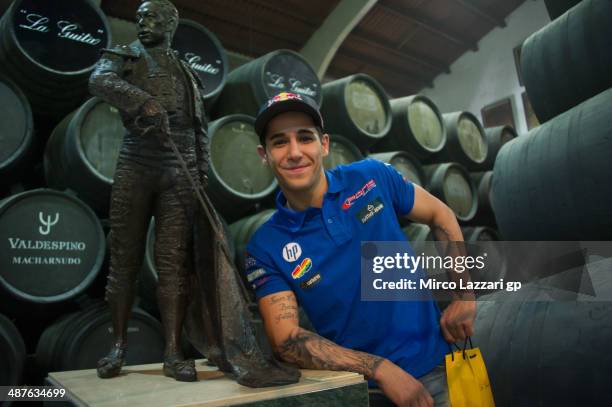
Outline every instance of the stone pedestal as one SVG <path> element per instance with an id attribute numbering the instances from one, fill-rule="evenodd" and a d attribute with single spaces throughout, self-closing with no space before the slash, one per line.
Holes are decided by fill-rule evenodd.
<path id="1" fill-rule="evenodd" d="M 190 383 L 178 382 L 163 375 L 161 363 L 124 367 L 122 375 L 111 379 L 98 379 L 95 370 L 86 370 L 50 373 L 46 380 L 48 385 L 60 386 L 66 389 L 74 406 L 127 406 L 131 407 L 184 406 L 286 406 L 368 406 L 367 383 L 362 376 L 354 373 L 316 370 L 302 370 L 302 376 L 299 382 L 292 385 L 253 389 L 238 384 L 213 367 L 208 366 L 200 359 L 196 364 L 199 381 Z M 57 402 L 44 405 L 59 405 Z"/>

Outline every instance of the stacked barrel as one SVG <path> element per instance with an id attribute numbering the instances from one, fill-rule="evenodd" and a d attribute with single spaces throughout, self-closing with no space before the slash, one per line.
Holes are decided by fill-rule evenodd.
<path id="1" fill-rule="evenodd" d="M 612 172 L 610 157 L 612 149 L 612 123 L 609 112 L 612 105 L 612 48 L 610 44 L 612 29 L 607 18 L 612 12 L 612 3 L 605 0 L 584 0 L 528 38 L 522 46 L 521 67 L 526 89 L 538 119 L 543 124 L 504 146 L 499 153 L 492 182 L 492 204 L 502 236 L 509 240 L 608 240 L 612 238 L 612 192 L 608 175 Z"/>
<path id="2" fill-rule="evenodd" d="M 373 78 L 360 74 L 345 78 L 323 85 L 323 113 L 327 131 L 332 134 L 341 134 L 354 143 L 352 149 L 362 152 L 365 156 L 390 164 L 408 180 L 426 189 L 444 202 L 451 208 L 462 225 L 496 227 L 489 200 L 491 173 L 496 155 L 502 144 L 517 136 L 509 126 L 484 129 L 477 118 L 469 112 L 461 111 L 442 114 L 432 100 L 422 95 L 414 95 L 390 100 L 380 85 Z M 422 228 L 414 226 L 405 229 L 410 240 L 432 238 L 431 232 L 422 233 Z"/>
<path id="3" fill-rule="evenodd" d="M 612 12 L 612 3 L 605 0 L 584 0 L 580 2 L 555 2 L 556 6 L 572 3 L 576 5 L 528 38 L 522 45 L 521 70 L 527 93 L 541 125 L 504 145 L 498 153 L 491 182 L 491 204 L 501 235 L 507 240 L 597 241 L 607 254 L 600 260 L 609 260 L 612 234 L 612 190 L 610 186 L 612 139 L 612 77 L 610 69 L 612 65 L 611 27 L 608 20 Z M 580 281 L 588 281 L 593 290 L 584 294 L 571 292 L 572 300 L 567 302 L 568 291 L 555 288 L 567 286 L 559 283 L 568 275 L 563 273 L 550 277 L 548 288 L 531 283 L 518 293 L 496 292 L 479 305 L 474 339 L 486 357 L 489 375 L 498 406 L 539 405 L 610 404 L 612 397 L 605 384 L 612 379 L 611 371 L 600 368 L 612 361 L 605 346 L 612 340 L 609 261 L 586 265 Z M 562 328 L 567 334 L 559 336 Z M 541 301 L 542 297 L 555 300 Z"/>

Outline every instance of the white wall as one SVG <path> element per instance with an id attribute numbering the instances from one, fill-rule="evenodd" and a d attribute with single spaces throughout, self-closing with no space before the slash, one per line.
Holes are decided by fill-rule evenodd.
<path id="1" fill-rule="evenodd" d="M 465 110 L 472 112 L 481 120 L 481 108 L 510 96 L 512 101 L 515 123 L 518 134 L 525 134 L 527 130 L 521 96 L 524 89 L 519 84 L 512 50 L 531 34 L 546 25 L 550 20 L 543 0 L 526 0 L 523 4 L 507 17 L 505 28 L 495 28 L 478 42 L 479 51 L 468 51 L 450 66 L 451 74 L 442 74 L 435 78 L 432 88 L 423 89 L 420 93 L 431 98 L 439 107 L 442 112 Z"/>

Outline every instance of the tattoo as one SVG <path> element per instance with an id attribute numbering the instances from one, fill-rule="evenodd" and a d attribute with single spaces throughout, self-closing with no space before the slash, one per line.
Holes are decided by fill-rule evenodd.
<path id="1" fill-rule="evenodd" d="M 293 320 L 298 321 L 298 309 L 297 302 L 295 298 L 294 294 L 287 294 L 281 295 L 272 296 L 269 301 L 269 305 L 274 305 L 278 313 L 273 320 L 277 324 L 284 320 Z"/>
<path id="2" fill-rule="evenodd" d="M 289 312 L 281 314 L 280 314 L 275 317 L 275 321 L 277 324 L 282 320 L 288 320 L 297 319 L 297 313 L 293 312 Z"/>
<path id="3" fill-rule="evenodd" d="M 297 311 L 297 305 L 289 305 L 285 303 L 281 303 L 280 305 L 281 311 L 285 311 L 290 310 Z"/>
<path id="4" fill-rule="evenodd" d="M 384 358 L 363 352 L 350 350 L 342 347 L 314 333 L 308 331 L 302 328 L 297 328 L 290 336 L 290 337 L 277 347 L 275 351 L 281 358 L 289 362 L 294 363 L 303 368 L 350 371 L 362 374 L 367 378 L 372 378 L 377 368 L 384 360 Z"/>
<path id="5" fill-rule="evenodd" d="M 270 299 L 270 304 L 273 305 L 278 303 L 282 301 L 288 301 L 294 303 L 296 303 L 295 296 L 292 294 L 288 294 L 286 295 L 282 295 L 272 296 Z"/>

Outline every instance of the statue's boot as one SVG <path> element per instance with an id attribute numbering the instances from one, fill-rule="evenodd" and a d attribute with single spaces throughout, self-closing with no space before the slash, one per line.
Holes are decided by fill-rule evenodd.
<path id="1" fill-rule="evenodd" d="M 125 361 L 126 354 L 126 350 L 125 346 L 121 346 L 113 345 L 113 346 L 108 354 L 97 362 L 97 373 L 98 377 L 103 378 L 110 378 L 118 376 Z"/>
<path id="2" fill-rule="evenodd" d="M 191 359 L 185 359 L 179 349 L 180 336 L 187 306 L 187 296 L 183 294 L 162 292 L 158 286 L 158 301 L 166 342 L 166 348 L 164 358 L 163 371 L 166 376 L 175 378 L 178 381 L 184 381 L 189 382 L 197 380 L 197 374 L 194 361 Z"/>
<path id="3" fill-rule="evenodd" d="M 195 367 L 195 363 L 193 359 L 182 359 L 179 355 L 176 355 L 165 358 L 163 366 L 163 372 L 165 376 L 172 377 L 178 381 L 182 381 L 187 382 L 197 381 L 197 373 Z"/>
<path id="4" fill-rule="evenodd" d="M 127 294 L 123 293 L 119 295 L 107 296 L 108 303 L 110 308 L 113 331 L 115 342 L 110 351 L 107 355 L 99 360 L 97 364 L 97 373 L 100 378 L 113 378 L 119 374 L 124 363 L 127 351 L 127 326 L 130 315 L 133 298 L 133 294 Z"/>

